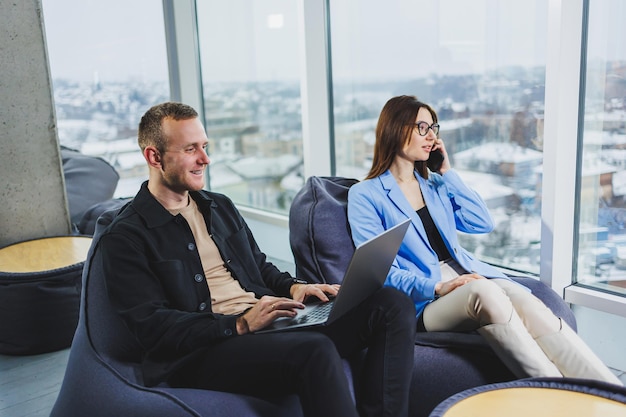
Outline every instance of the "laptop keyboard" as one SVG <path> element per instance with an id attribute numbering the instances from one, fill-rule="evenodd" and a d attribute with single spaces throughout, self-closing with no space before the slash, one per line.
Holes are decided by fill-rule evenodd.
<path id="1" fill-rule="evenodd" d="M 325 321 L 327 318 L 334 303 L 334 300 L 330 300 L 332 301 L 319 305 L 304 315 L 298 318 L 298 323 Z"/>

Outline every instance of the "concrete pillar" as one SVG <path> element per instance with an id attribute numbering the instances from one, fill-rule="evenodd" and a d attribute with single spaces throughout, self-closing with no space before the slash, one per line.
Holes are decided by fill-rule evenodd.
<path id="1" fill-rule="evenodd" d="M 0 247 L 22 240 L 66 234 L 71 231 L 56 125 L 51 82 L 44 31 L 41 0 L 21 0 L 17 1 L 0 1 Z"/>

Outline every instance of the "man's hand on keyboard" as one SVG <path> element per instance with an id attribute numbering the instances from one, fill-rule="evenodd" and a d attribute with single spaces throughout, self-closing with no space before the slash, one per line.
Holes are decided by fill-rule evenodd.
<path id="1" fill-rule="evenodd" d="M 236 325 L 238 334 L 244 334 L 257 331 L 265 327 L 275 320 L 282 317 L 288 317 L 292 318 L 296 316 L 298 309 L 304 309 L 304 304 L 299 301 L 284 297 L 262 296 L 255 305 L 237 319 Z"/>
<path id="2" fill-rule="evenodd" d="M 325 303 L 331 298 L 336 296 L 340 286 L 337 284 L 295 284 L 291 286 L 290 292 L 294 301 L 303 302 L 312 296 L 316 297 Z"/>

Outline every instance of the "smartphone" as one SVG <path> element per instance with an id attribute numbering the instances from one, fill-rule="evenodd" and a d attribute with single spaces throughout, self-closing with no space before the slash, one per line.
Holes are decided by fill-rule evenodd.
<path id="1" fill-rule="evenodd" d="M 432 150 L 427 161 L 427 167 L 433 172 L 438 172 L 441 168 L 444 158 L 443 153 L 439 150 Z"/>

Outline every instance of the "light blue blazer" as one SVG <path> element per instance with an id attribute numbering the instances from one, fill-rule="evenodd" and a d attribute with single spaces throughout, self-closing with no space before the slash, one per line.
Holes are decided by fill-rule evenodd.
<path id="1" fill-rule="evenodd" d="M 435 298 L 435 284 L 441 280 L 441 272 L 437 255 L 431 247 L 420 217 L 410 205 L 390 172 L 388 170 L 379 177 L 363 181 L 352 186 L 349 191 L 348 202 L 348 217 L 354 243 L 358 245 L 364 242 L 408 218 L 412 221 L 388 275 L 385 285 L 401 290 L 410 296 L 415 304 L 418 316 L 422 312 L 425 306 Z M 493 228 L 493 221 L 482 198 L 474 191 L 464 184 L 457 172 L 451 169 L 443 175 L 431 173 L 429 180 L 423 179 L 416 171 L 414 174 L 420 184 L 425 203 L 451 255 L 466 271 L 474 272 L 489 278 L 506 278 L 505 274 L 493 267 L 479 260 L 459 245 L 457 231 L 474 234 L 491 232 Z"/>

